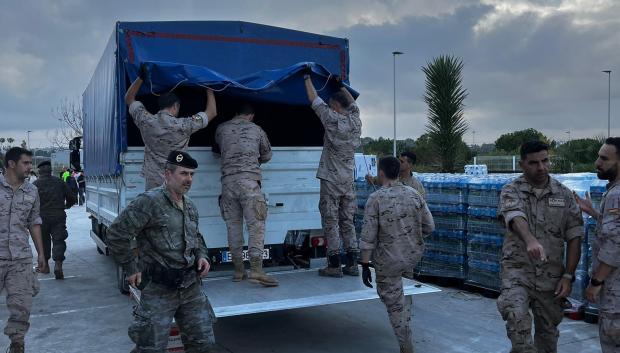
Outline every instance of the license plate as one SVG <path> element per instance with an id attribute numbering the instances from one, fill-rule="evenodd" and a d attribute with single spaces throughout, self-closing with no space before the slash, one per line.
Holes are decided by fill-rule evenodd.
<path id="1" fill-rule="evenodd" d="M 221 251 L 222 258 L 222 262 L 226 263 L 228 262 L 232 262 L 232 256 L 230 252 L 228 251 Z M 270 249 L 267 248 L 263 250 L 263 260 L 267 260 L 271 258 L 270 255 Z M 243 260 L 245 261 L 249 261 L 249 257 L 248 250 L 243 250 Z"/>

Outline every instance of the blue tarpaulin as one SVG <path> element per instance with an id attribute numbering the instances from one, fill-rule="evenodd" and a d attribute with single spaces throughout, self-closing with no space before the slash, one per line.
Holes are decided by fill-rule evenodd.
<path id="1" fill-rule="evenodd" d="M 328 82 L 332 74 L 324 66 L 314 63 L 298 63 L 286 68 L 260 71 L 246 76 L 235 78 L 228 77 L 206 67 L 176 63 L 158 62 L 145 62 L 148 68 L 149 76 L 142 89 L 142 93 L 151 93 L 169 91 L 180 86 L 196 86 L 207 87 L 231 95 L 248 98 L 259 101 L 287 104 L 307 105 L 308 101 L 302 77 L 307 66 L 312 70 L 311 76 L 320 96 L 326 99 L 335 92 L 335 86 Z M 135 68 L 131 74 L 134 80 L 138 73 Z M 348 87 L 353 96 L 357 97 L 358 93 Z"/>
<path id="2" fill-rule="evenodd" d="M 117 175 L 122 170 L 119 162 L 120 154 L 127 149 L 128 142 L 127 129 L 129 116 L 124 98 L 127 87 L 136 76 L 141 62 L 149 65 L 151 81 L 142 86 L 140 94 L 160 93 L 170 90 L 176 86 L 209 86 L 225 95 L 237 96 L 253 100 L 286 104 L 309 104 L 304 89 L 301 70 L 310 62 L 313 81 L 321 97 L 327 98 L 335 89 L 330 84 L 321 90 L 330 74 L 341 76 L 344 82 L 348 82 L 349 63 L 348 40 L 339 38 L 257 24 L 234 21 L 200 21 L 172 22 L 118 22 L 100 61 L 83 96 L 84 122 L 84 162 L 88 175 Z M 356 92 L 349 88 L 353 95 L 357 96 Z"/>

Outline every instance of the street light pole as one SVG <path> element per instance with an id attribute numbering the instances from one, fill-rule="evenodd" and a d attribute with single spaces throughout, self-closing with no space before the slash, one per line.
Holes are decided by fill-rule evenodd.
<path id="1" fill-rule="evenodd" d="M 32 132 L 31 130 L 27 130 L 27 149 L 30 149 L 30 133 Z"/>
<path id="2" fill-rule="evenodd" d="M 610 96 L 610 82 L 611 70 L 604 70 L 601 72 L 609 74 L 608 75 L 608 133 L 607 137 L 610 137 Z"/>
<path id="3" fill-rule="evenodd" d="M 394 101 L 393 105 L 394 109 L 394 121 L 393 125 L 394 129 L 393 142 L 393 156 L 395 157 L 397 156 L 396 145 L 396 56 L 401 54 L 402 56 L 403 52 L 395 51 L 393 53 L 392 51 L 393 57 L 393 74 L 394 94 L 394 98 L 393 96 Z"/>

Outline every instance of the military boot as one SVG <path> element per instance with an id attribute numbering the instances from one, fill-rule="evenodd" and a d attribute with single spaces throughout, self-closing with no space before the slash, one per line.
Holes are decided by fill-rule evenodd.
<path id="1" fill-rule="evenodd" d="M 25 353 L 24 342 L 11 342 L 10 346 L 8 350 L 8 353 Z"/>
<path id="2" fill-rule="evenodd" d="M 410 341 L 409 343 L 401 344 L 400 349 L 400 353 L 414 353 L 414 350 L 413 345 Z"/>
<path id="3" fill-rule="evenodd" d="M 328 256 L 328 267 L 318 270 L 319 276 L 330 277 L 336 277 L 340 278 L 343 277 L 343 272 L 341 267 L 340 254 L 335 254 Z"/>
<path id="4" fill-rule="evenodd" d="M 241 257 L 233 257 L 234 271 L 233 278 L 233 282 L 239 282 L 247 278 L 247 275 L 244 266 L 243 258 Z"/>
<path id="5" fill-rule="evenodd" d="M 359 271 L 358 264 L 357 264 L 359 256 L 359 252 L 357 251 L 348 251 L 346 254 L 346 264 L 344 268 L 343 269 L 343 273 L 346 275 L 355 276 L 359 276 Z"/>
<path id="6" fill-rule="evenodd" d="M 57 280 L 61 280 L 64 279 L 64 275 L 62 267 L 62 261 L 56 261 L 54 265 L 54 273 L 55 277 Z"/>
<path id="7" fill-rule="evenodd" d="M 262 257 L 251 257 L 250 260 L 250 273 L 248 277 L 249 281 L 260 284 L 267 287 L 274 287 L 279 285 L 279 282 L 274 278 L 265 273 L 262 268 Z"/>

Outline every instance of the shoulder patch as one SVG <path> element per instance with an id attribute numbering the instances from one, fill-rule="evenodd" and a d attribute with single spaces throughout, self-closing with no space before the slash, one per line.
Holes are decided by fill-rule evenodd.
<path id="1" fill-rule="evenodd" d="M 509 199 L 504 200 L 501 205 L 503 208 L 513 208 L 517 206 L 518 206 L 519 203 L 518 200 L 511 198 Z"/>

